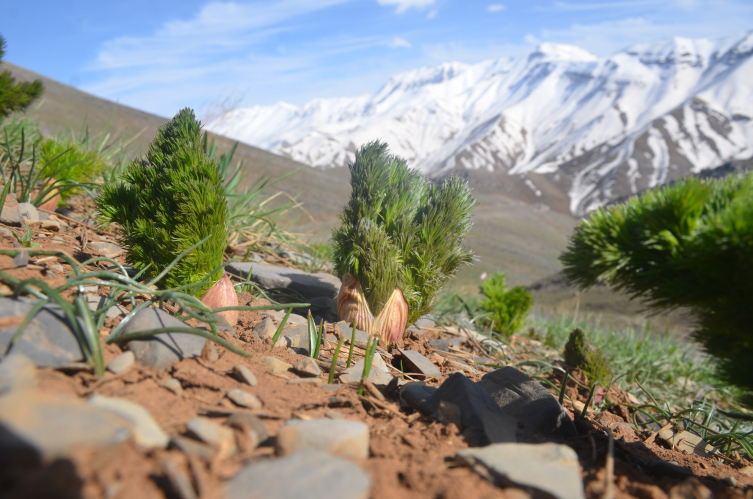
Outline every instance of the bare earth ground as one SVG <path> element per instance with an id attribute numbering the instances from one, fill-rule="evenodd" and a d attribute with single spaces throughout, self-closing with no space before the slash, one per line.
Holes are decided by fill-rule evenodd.
<path id="1" fill-rule="evenodd" d="M 283 348 L 270 349 L 271 343 L 257 339 L 250 331 L 261 319 L 258 311 L 241 312 L 234 337 L 226 334 L 225 338 L 256 357 L 247 359 L 218 346 L 219 359 L 211 363 L 208 356 L 180 361 L 163 372 L 136 365 L 118 375 L 107 372 L 101 380 L 91 373 L 38 369 L 37 376 L 41 391 L 83 399 L 93 394 L 120 397 L 143 405 L 168 435 L 186 435 L 186 423 L 197 416 L 208 416 L 221 423 L 234 413 L 252 413 L 261 418 L 271 436 L 254 449 L 243 432 L 235 431 L 237 453 L 218 453 L 206 460 L 174 449 L 145 451 L 129 440 L 114 447 L 77 449 L 67 457 L 17 477 L 0 492 L 1 497 L 118 498 L 179 498 L 166 476 L 165 463 L 171 462 L 189 477 L 200 498 L 223 498 L 223 483 L 250 462 L 275 458 L 275 434 L 285 420 L 333 417 L 333 410 L 341 417 L 370 425 L 370 458 L 358 463 L 372 478 L 372 498 L 513 498 L 530 497 L 527 491 L 492 484 L 454 459 L 455 453 L 473 443 L 471 436 L 460 433 L 455 425 L 445 426 L 426 416 L 401 409 L 396 393 L 387 393 L 387 402 L 358 397 L 356 385 L 342 385 L 335 394 L 313 385 L 287 383 L 298 376 L 292 372 L 273 374 L 267 371 L 261 356 L 270 355 L 292 364 L 303 357 Z M 607 412 L 589 415 L 589 419 L 576 422 L 579 438 L 553 440 L 571 446 L 578 454 L 587 498 L 598 498 L 603 494 L 608 436 L 593 421 L 612 428 L 615 439 L 615 473 L 616 497 L 665 498 L 683 479 L 652 474 L 643 464 L 654 459 L 673 461 L 689 469 L 717 497 L 753 497 L 753 478 L 737 471 L 752 463 L 744 458 L 723 462 L 661 447 L 650 432 L 639 432 L 622 423 L 631 416 L 625 393 L 612 388 L 607 398 L 618 403 Z M 64 226 L 59 233 L 36 231 L 33 239 L 43 249 L 65 251 L 79 261 L 95 256 L 87 247 L 90 242 L 115 239 L 110 228 L 102 230 L 60 215 L 50 214 L 71 227 Z M 64 262 L 31 260 L 31 267 L 12 269 L 10 257 L 0 255 L 0 269 L 18 278 L 34 277 L 55 286 L 63 285 L 65 273 L 53 276 L 50 265 L 61 262 L 66 273 L 71 270 Z M 428 328 L 420 334 L 410 332 L 401 346 L 419 351 L 435 363 L 445 375 L 459 368 L 431 350 L 427 339 L 459 335 Z M 223 395 L 231 388 L 243 388 L 263 401 L 263 410 L 254 411 L 237 407 Z M 515 360 L 534 358 L 537 347 L 528 338 L 512 337 Z M 233 365 L 245 364 L 258 378 L 258 385 L 250 387 L 231 375 Z M 462 364 L 470 354 L 487 355 L 475 342 L 465 341 L 462 349 L 449 357 Z M 551 438 L 519 429 L 518 442 L 552 442 Z M 180 397 L 162 385 L 171 377 L 179 379 L 185 391 Z M 588 394 L 571 382 L 566 393 L 573 399 L 584 403 Z M 106 363 L 123 351 L 119 346 L 109 344 L 105 349 Z M 240 298 L 241 304 L 256 305 L 266 303 L 244 292 Z M 120 318 L 108 319 L 100 335 L 104 339 Z M 327 340 L 321 354 L 331 359 L 335 345 Z M 14 248 L 14 240 L 2 236 L 0 247 Z M 338 329 L 328 323 L 328 334 L 340 335 Z M 475 382 L 484 374 L 467 374 Z M 364 351 L 355 348 L 356 359 L 362 357 Z M 735 480 L 737 487 L 728 486 L 729 476 Z M 348 353 L 344 348 L 339 359 L 345 361 Z M 550 375 L 556 386 L 563 380 Z M 565 407 L 573 417 L 571 404 L 567 402 Z M 435 386 L 443 380 L 427 382 Z"/>

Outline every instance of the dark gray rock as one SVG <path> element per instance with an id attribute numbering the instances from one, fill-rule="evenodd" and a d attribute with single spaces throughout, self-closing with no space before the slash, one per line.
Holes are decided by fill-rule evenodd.
<path id="1" fill-rule="evenodd" d="M 132 351 L 127 351 L 112 359 L 107 365 L 107 369 L 115 374 L 123 372 L 132 366 L 135 362 L 135 356 Z"/>
<path id="2" fill-rule="evenodd" d="M 315 317 L 322 318 L 328 322 L 335 322 L 338 320 L 337 311 L 337 303 L 335 299 L 327 296 L 321 296 L 317 297 L 313 297 L 308 300 L 311 305 L 310 310 Z"/>
<path id="3" fill-rule="evenodd" d="M 542 433 L 568 437 L 577 437 L 577 432 L 572 421 L 554 396 L 536 381 L 512 367 L 506 367 L 484 375 L 477 385 L 485 390 L 491 397 L 506 413 L 525 425 L 526 429 Z"/>
<path id="4" fill-rule="evenodd" d="M 272 338 L 276 332 L 276 327 L 272 318 L 270 317 L 265 317 L 262 321 L 257 324 L 253 329 L 253 333 L 256 337 L 260 339 L 264 339 L 268 337 Z"/>
<path id="5" fill-rule="evenodd" d="M 305 324 L 294 324 L 292 325 L 286 324 L 283 330 L 282 334 L 290 339 L 291 344 L 289 346 L 293 348 L 305 348 L 307 352 L 310 346 L 310 341 L 308 329 L 308 325 L 304 323 Z"/>
<path id="6" fill-rule="evenodd" d="M 284 426 L 278 430 L 276 443 L 277 455 L 288 455 L 308 449 L 324 451 L 337 456 L 364 459 L 368 458 L 369 452 L 369 429 L 367 424 L 357 421 L 322 419 L 314 419 L 310 420 L 288 420 Z"/>
<path id="7" fill-rule="evenodd" d="M 349 345 L 352 337 L 352 325 L 348 325 L 343 322 L 337 324 L 337 328 L 338 328 L 340 332 L 345 338 L 344 345 Z M 366 343 L 370 336 L 367 332 L 356 329 L 355 345 L 365 347 Z"/>
<path id="8" fill-rule="evenodd" d="M 0 396 L 11 392 L 33 388 L 36 386 L 36 367 L 32 361 L 22 354 L 16 353 L 3 358 L 0 364 Z"/>
<path id="9" fill-rule="evenodd" d="M 25 355 L 38 367 L 58 367 L 80 361 L 84 359 L 81 348 L 63 312 L 59 307 L 52 305 L 46 305 L 29 324 L 11 351 Z M 0 303 L 0 318 L 19 318 L 19 322 L 29 313 L 36 300 L 1 298 Z M 11 326 L 0 330 L 0 351 L 5 351 L 16 331 L 16 326 Z"/>
<path id="10" fill-rule="evenodd" d="M 129 341 L 125 347 L 134 353 L 137 361 L 141 364 L 156 369 L 166 369 L 175 362 L 187 358 L 200 357 L 206 340 L 198 336 L 181 333 L 163 333 L 146 339 Z M 138 312 L 126 325 L 121 331 L 120 335 L 153 329 L 168 327 L 187 327 L 184 323 L 157 308 L 147 308 Z"/>
<path id="11" fill-rule="evenodd" d="M 371 481 L 368 475 L 350 460 L 332 456 L 322 451 L 306 450 L 283 458 L 249 464 L 234 477 L 226 482 L 226 499 L 253 499 L 257 498 L 276 499 L 299 499 L 303 497 L 337 499 L 368 499 L 370 490 Z"/>
<path id="12" fill-rule="evenodd" d="M 398 348 L 398 350 L 402 356 L 404 363 L 404 368 L 408 368 L 411 373 L 416 373 L 422 375 L 425 379 L 440 377 L 442 372 L 427 358 L 418 352 L 411 350 L 406 350 Z"/>
<path id="13" fill-rule="evenodd" d="M 229 264 L 226 268 L 228 272 L 253 281 L 266 288 L 281 287 L 295 290 L 308 299 L 322 296 L 336 299 L 341 285 L 340 280 L 331 274 L 321 273 L 310 274 L 300 270 L 273 266 L 254 262 L 238 262 Z"/>
<path id="14" fill-rule="evenodd" d="M 369 372 L 368 379 L 373 383 L 379 385 L 385 385 L 390 383 L 394 377 L 389 373 L 385 363 L 378 353 L 374 355 L 372 366 Z M 352 366 L 344 371 L 340 376 L 341 383 L 349 383 L 360 382 L 363 375 L 365 360 L 362 358 Z"/>
<path id="15" fill-rule="evenodd" d="M 567 446 L 553 443 L 537 444 L 509 443 L 499 443 L 480 448 L 469 448 L 458 451 L 456 455 L 484 477 L 499 485 L 520 487 L 533 489 L 544 497 L 553 497 L 559 499 L 583 499 L 585 495 L 577 455 L 574 450 Z"/>
<path id="16" fill-rule="evenodd" d="M 6 197 L 4 206 L 0 212 L 0 223 L 10 226 L 21 226 L 22 222 L 21 212 L 19 206 L 15 193 L 9 192 Z"/>

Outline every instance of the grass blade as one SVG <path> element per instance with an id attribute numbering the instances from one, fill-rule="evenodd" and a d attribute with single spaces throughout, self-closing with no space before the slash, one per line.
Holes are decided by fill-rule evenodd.
<path id="1" fill-rule="evenodd" d="M 280 323 L 273 337 L 272 342 L 272 346 L 270 349 L 270 353 L 271 353 L 278 340 L 281 333 L 292 311 L 292 308 L 289 308 L 286 313 L 284 317 Z"/>
<path id="2" fill-rule="evenodd" d="M 334 380 L 335 372 L 338 359 L 341 347 L 344 341 L 344 337 L 339 339 L 339 341 L 335 350 L 332 361 L 329 373 L 328 384 L 333 384 Z"/>

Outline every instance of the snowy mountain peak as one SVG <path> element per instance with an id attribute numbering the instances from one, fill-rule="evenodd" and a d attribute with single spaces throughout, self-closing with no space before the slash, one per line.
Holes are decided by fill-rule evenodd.
<path id="1" fill-rule="evenodd" d="M 520 58 L 489 60 L 471 65 L 455 62 L 418 69 L 395 75 L 372 96 L 313 100 L 300 108 L 285 103 L 233 110 L 208 125 L 210 130 L 314 166 L 325 167 L 343 166 L 353 159 L 356 147 L 378 138 L 387 142 L 392 152 L 407 159 L 411 165 L 430 177 L 441 177 L 455 170 L 483 171 L 515 180 L 539 202 L 547 202 L 547 193 L 559 192 L 560 199 L 567 197 L 571 213 L 581 215 L 616 198 L 730 161 L 753 157 L 753 32 L 717 39 L 672 38 L 635 45 L 608 58 L 598 58 L 583 49 L 568 45 L 545 43 Z"/>
<path id="2" fill-rule="evenodd" d="M 543 43 L 538 46 L 528 57 L 529 62 L 535 59 L 542 59 L 547 61 L 580 62 L 593 62 L 598 60 L 598 57 L 579 47 L 567 44 L 547 43 Z"/>

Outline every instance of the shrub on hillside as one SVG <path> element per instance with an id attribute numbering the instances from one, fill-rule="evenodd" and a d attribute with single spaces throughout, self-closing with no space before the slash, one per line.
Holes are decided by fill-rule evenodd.
<path id="1" fill-rule="evenodd" d="M 649 305 L 658 308 L 689 307 L 699 322 L 693 336 L 703 344 L 708 352 L 719 359 L 724 377 L 730 383 L 748 390 L 753 390 L 753 309 L 753 175 L 728 177 L 722 180 L 703 180 L 692 178 L 648 192 L 621 205 L 595 211 L 577 227 L 567 250 L 561 257 L 568 279 L 584 288 L 602 281 L 628 293 L 633 297 L 645 299 Z"/>
<path id="2" fill-rule="evenodd" d="M 533 299 L 530 293 L 520 285 L 508 290 L 506 283 L 506 275 L 500 271 L 482 280 L 481 289 L 483 296 L 481 303 L 481 308 L 487 315 L 492 324 L 493 330 L 508 337 L 519 330 L 533 303 Z"/>
<path id="3" fill-rule="evenodd" d="M 70 140 L 60 140 L 53 138 L 46 138 L 39 143 L 39 163 L 46 166 L 42 176 L 59 179 L 61 185 L 73 183 L 89 183 L 93 181 L 102 173 L 106 166 L 106 161 L 97 150 L 87 150 L 81 142 Z M 61 198 L 66 199 L 74 195 L 81 194 L 80 187 L 61 191 Z"/>
<path id="4" fill-rule="evenodd" d="M 212 278 L 197 291 L 199 296 L 219 279 L 227 237 L 227 207 L 221 175 L 215 162 L 204 154 L 200 123 L 196 119 L 192 110 L 185 108 L 160 128 L 148 151 L 146 158 L 133 160 L 122 175 L 122 182 L 105 184 L 96 203 L 104 222 L 116 222 L 123 228 L 123 234 L 120 243 L 127 251 L 127 262 L 139 268 L 149 267 L 146 274 L 153 276 L 162 272 L 181 253 L 208 236 L 207 241 L 179 261 L 158 284 L 164 288 L 171 288 L 200 281 L 212 273 Z"/>
<path id="5" fill-rule="evenodd" d="M 34 100 L 41 96 L 44 87 L 39 79 L 32 82 L 26 82 L 16 83 L 9 70 L 0 71 L 0 119 L 4 118 L 13 112 L 25 110 Z M 0 34 L 0 66 L 5 52 L 6 42 Z"/>

